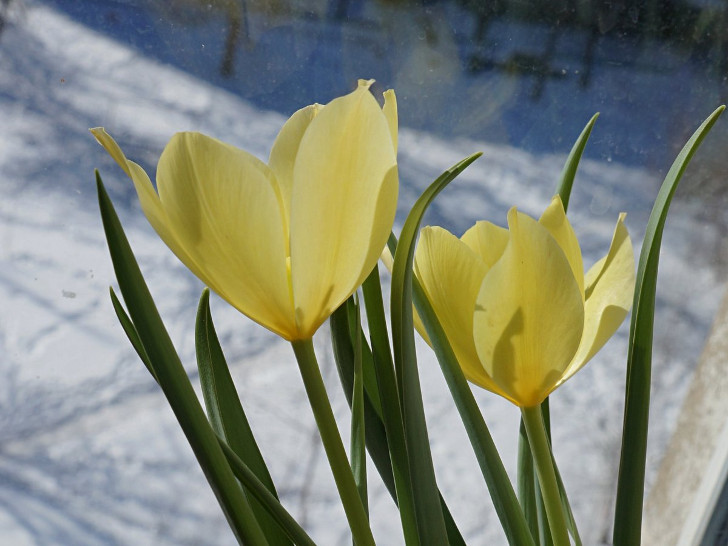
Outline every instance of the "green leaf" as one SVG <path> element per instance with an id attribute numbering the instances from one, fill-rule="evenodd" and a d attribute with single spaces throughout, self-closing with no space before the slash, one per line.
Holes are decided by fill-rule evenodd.
<path id="1" fill-rule="evenodd" d="M 441 368 L 466 430 L 499 518 L 509 543 L 514 546 L 525 546 L 535 544 L 526 520 L 502 461 L 475 399 L 442 327 L 418 280 L 414 277 L 413 284 L 415 306 L 426 329 Z"/>
<path id="2" fill-rule="evenodd" d="M 278 499 L 256 475 L 238 456 L 231 447 L 227 445 L 223 439 L 219 437 L 219 442 L 234 474 L 246 488 L 249 492 L 267 511 L 273 519 L 287 535 L 286 543 L 292 542 L 298 546 L 315 546 L 315 544 L 305 531 L 280 503 Z"/>
<path id="3" fill-rule="evenodd" d="M 580 537 L 574 516 L 566 492 L 561 476 L 552 453 L 553 464 L 561 498 L 562 508 L 566 517 L 567 525 L 569 531 L 574 541 L 574 546 L 582 546 L 582 541 Z"/>
<path id="4" fill-rule="evenodd" d="M 721 106 L 712 113 L 695 132 L 676 158 L 659 191 L 648 222 L 639 261 L 630 329 L 626 381 L 625 409 L 613 539 L 614 546 L 632 546 L 640 544 L 650 395 L 651 365 L 655 298 L 659 257 L 663 230 L 670 203 L 679 182 L 690 160 L 705 137 L 725 108 Z"/>
<path id="5" fill-rule="evenodd" d="M 554 543 L 549 525 L 546 509 L 540 484 L 537 483 L 537 487 L 535 489 L 535 496 L 537 512 L 538 530 L 539 542 L 541 546 L 553 546 Z M 536 481 L 538 482 L 537 476 L 535 476 Z"/>
<path id="6" fill-rule="evenodd" d="M 333 350 L 336 366 L 345 396 L 350 407 L 354 404 L 352 399 L 354 379 L 354 351 L 352 341 L 352 335 L 349 329 L 348 311 L 349 299 L 331 315 L 330 320 Z M 396 502 L 395 485 L 389 455 L 389 451 L 387 439 L 383 424 L 372 399 L 369 387 L 365 384 L 364 391 L 365 435 L 367 447 L 374 463 L 385 485 Z M 367 363 L 367 353 L 371 357 L 368 346 L 363 340 L 362 344 L 363 362 Z"/>
<path id="7" fill-rule="evenodd" d="M 140 339 L 135 327 L 112 288 L 110 288 L 110 295 L 115 313 L 130 342 L 145 366 L 157 383 L 158 383 L 157 377 L 155 372 L 144 347 Z"/>
<path id="8" fill-rule="evenodd" d="M 414 491 L 410 471 L 410 464 L 405 435 L 404 422 L 397 386 L 397 380 L 390 346 L 382 297 L 378 265 L 373 270 L 364 282 L 362 286 L 372 345 L 372 361 L 376 378 L 378 398 L 381 404 L 381 414 L 388 441 L 397 500 L 406 544 L 410 545 L 419 544 L 421 540 L 416 521 Z"/>
<path id="9" fill-rule="evenodd" d="M 428 187 L 412 208 L 405 222 L 394 258 L 391 294 L 392 332 L 395 368 L 411 474 L 416 517 L 420 538 L 423 544 L 447 544 L 447 535 L 441 506 L 437 499 L 437 488 L 427 432 L 416 360 L 412 303 L 412 271 L 415 241 L 424 212 L 438 193 L 459 174 L 482 154 L 478 153 L 470 156 L 446 171 Z"/>
<path id="10" fill-rule="evenodd" d="M 358 304 L 355 297 L 347 301 L 348 305 L 350 327 L 354 332 L 354 376 L 352 388 L 352 402 L 351 409 L 352 413 L 351 426 L 351 447 L 350 451 L 351 465 L 355 480 L 364 508 L 368 512 L 367 478 L 366 465 L 365 431 L 364 396 L 364 384 L 362 358 L 362 336 L 361 321 Z"/>
<path id="11" fill-rule="evenodd" d="M 568 208 L 571 191 L 579 163 L 588 140 L 594 125 L 600 113 L 596 113 L 589 121 L 575 142 L 566 161 L 560 177 L 560 182 L 556 193 L 561 197 L 565 212 Z"/>
<path id="12" fill-rule="evenodd" d="M 398 500 L 386 432 L 381 416 L 381 412 L 377 412 L 370 396 L 370 387 L 365 383 L 365 432 L 367 449 L 381 477 L 383 482 L 396 504 Z M 349 330 L 346 307 L 346 303 L 333 313 L 330 320 L 334 355 L 343 389 L 350 407 L 352 403 L 351 396 L 353 381 L 353 352 L 351 340 L 352 334 Z M 465 546 L 465 543 L 441 495 L 440 500 L 444 516 L 450 546 Z M 373 364 L 367 364 L 367 354 L 371 363 L 371 353 L 366 340 L 362 337 L 362 344 L 365 366 Z M 418 543 L 416 528 L 413 523 L 411 528 L 415 531 L 413 541 L 406 544 Z M 376 283 L 380 283 L 377 270 Z M 372 318 L 368 316 L 371 330 Z"/>
<path id="13" fill-rule="evenodd" d="M 236 453 L 219 436 L 218 440 L 234 474 L 249 491 L 257 501 L 297 545 L 306 545 L 315 546 L 313 542 L 299 525 L 281 505 L 274 491 L 264 484 L 248 466 L 243 463 Z M 110 291 L 113 305 L 119 319 L 127 335 L 138 354 L 151 373 L 151 363 L 150 363 L 133 324 L 112 289 Z"/>
<path id="14" fill-rule="evenodd" d="M 533 540 L 540 545 L 539 519 L 537 508 L 536 492 L 538 488 L 538 484 L 535 472 L 533 460 L 523 420 L 521 419 L 519 430 L 517 475 L 518 491 L 518 497 L 528 526 Z"/>
<path id="15" fill-rule="evenodd" d="M 232 378 L 215 330 L 209 306 L 210 291 L 206 288 L 202 293 L 198 308 L 195 332 L 196 354 L 201 386 L 209 420 L 215 433 L 224 440 L 227 444 L 265 486 L 275 498 L 279 498 L 265 462 L 255 439 Z M 249 503 L 266 537 L 271 544 L 290 545 L 290 541 L 279 526 L 258 501 L 254 499 Z"/>
<path id="16" fill-rule="evenodd" d="M 595 113 L 586 125 L 577 139 L 568 156 L 561 174 L 557 192 L 561 199 L 565 212 L 567 211 L 574 180 L 583 153 L 599 113 Z M 564 510 L 567 517 L 567 523 L 570 532 L 575 541 L 577 546 L 582 544 L 565 489 L 554 460 L 554 466 L 556 473 Z M 551 441 L 549 401 L 547 397 L 542 404 L 542 412 L 547 435 Z M 544 516 L 543 512 L 543 502 L 537 503 L 538 512 L 543 520 Z"/>
<path id="17" fill-rule="evenodd" d="M 239 542 L 255 546 L 268 544 L 236 479 L 208 422 L 155 306 L 121 225 L 98 172 L 96 178 L 100 211 L 115 273 L 131 319 L 162 389 L 231 527 Z"/>

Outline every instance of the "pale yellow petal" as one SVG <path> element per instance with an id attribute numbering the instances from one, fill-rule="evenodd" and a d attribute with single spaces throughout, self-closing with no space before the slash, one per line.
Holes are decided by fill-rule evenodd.
<path id="1" fill-rule="evenodd" d="M 394 149 L 396 154 L 398 147 L 398 113 L 396 96 L 394 90 L 391 89 L 384 92 L 384 99 L 383 112 L 387 120 L 388 125 Z"/>
<path id="2" fill-rule="evenodd" d="M 381 254 L 380 258 L 382 262 L 385 266 L 387 270 L 391 273 L 393 269 L 394 258 L 388 246 L 385 246 Z"/>
<path id="3" fill-rule="evenodd" d="M 560 197 L 558 195 L 553 197 L 551 202 L 541 217 L 539 221 L 543 226 L 547 228 L 559 245 L 566 256 L 568 260 L 575 278 L 583 296 L 584 293 L 584 269 L 582 256 L 579 244 L 575 233 L 567 217 Z"/>
<path id="4" fill-rule="evenodd" d="M 467 379 L 490 391 L 498 388 L 485 371 L 478 358 L 473 337 L 473 315 L 476 299 L 483 279 L 487 271 L 487 267 L 479 257 L 459 239 L 441 227 L 426 227 L 422 229 L 414 260 L 414 271 L 426 294 Z"/>
<path id="5" fill-rule="evenodd" d="M 268 167 L 249 154 L 232 146 L 198 133 L 178 133 L 171 140 L 163 152 L 159 162 L 157 177 L 160 199 L 168 219 L 168 225 L 193 261 L 186 264 L 215 291 L 244 314 L 286 339 L 295 339 L 296 331 L 287 269 L 282 214 Z"/>
<path id="6" fill-rule="evenodd" d="M 158 195 L 145 171 L 136 163 L 127 159 L 124 153 L 112 137 L 102 128 L 95 128 L 90 130 L 97 140 L 133 181 L 143 212 L 150 223 L 160 237 L 180 260 L 188 266 L 196 275 L 204 280 L 204 273 L 194 259 L 190 256 L 169 226 L 166 214 L 163 209 Z"/>
<path id="7" fill-rule="evenodd" d="M 479 221 L 464 233 L 461 239 L 468 247 L 481 257 L 488 268 L 492 267 L 501 257 L 507 244 L 509 237 L 508 230 L 486 221 Z"/>
<path id="8" fill-rule="evenodd" d="M 271 150 L 268 164 L 275 177 L 277 183 L 276 187 L 283 212 L 284 232 L 289 234 L 290 204 L 293 181 L 293 170 L 301 139 L 311 122 L 323 107 L 322 105 L 314 104 L 301 109 L 294 113 L 285 123 L 278 134 Z"/>
<path id="9" fill-rule="evenodd" d="M 635 264 L 632 244 L 624 222 L 625 215 L 621 214 L 616 226 L 608 254 L 590 269 L 586 277 L 586 292 L 584 333 L 578 350 L 562 381 L 568 379 L 589 361 L 615 332 L 627 316 L 632 303 L 635 285 Z"/>
<path id="10" fill-rule="evenodd" d="M 482 365 L 507 398 L 520 406 L 527 407 L 538 405 L 558 383 L 578 347 L 583 328 L 584 310 L 581 294 L 568 261 L 547 229 L 531 218 L 513 208 L 508 215 L 510 238 L 502 257 L 487 273 L 477 298 L 474 322 L 474 335 L 477 352 Z"/>
<path id="11" fill-rule="evenodd" d="M 331 102 L 312 120 L 301 141 L 295 165 L 291 205 L 291 265 L 294 301 L 300 332 L 311 335 L 336 307 L 348 297 L 369 273 L 380 256 L 392 227 L 396 206 L 398 183 L 396 160 L 387 119 L 365 83 L 352 93 Z"/>

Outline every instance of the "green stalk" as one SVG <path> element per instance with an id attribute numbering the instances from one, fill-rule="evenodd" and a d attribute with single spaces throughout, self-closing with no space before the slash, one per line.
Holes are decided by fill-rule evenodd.
<path id="1" fill-rule="evenodd" d="M 534 460 L 554 546 L 570 546 L 570 541 L 567 526 L 562 507 L 560 494 L 549 443 L 540 406 L 521 408 L 523 420 Z"/>
<path id="2" fill-rule="evenodd" d="M 291 341 L 297 359 L 307 395 L 319 430 L 324 448 L 336 483 L 355 543 L 359 546 L 374 546 L 374 541 L 363 504 L 356 485 L 325 388 L 313 347 L 312 339 Z"/>

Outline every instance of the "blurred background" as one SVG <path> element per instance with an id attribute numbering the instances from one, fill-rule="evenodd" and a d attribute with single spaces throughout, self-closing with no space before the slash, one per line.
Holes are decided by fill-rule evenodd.
<path id="1" fill-rule="evenodd" d="M 283 121 L 302 105 L 324 103 L 353 89 L 358 78 L 375 78 L 374 95 L 392 87 L 397 93 L 400 119 L 400 196 L 396 231 L 420 192 L 445 168 L 477 150 L 485 154 L 437 199 L 425 220 L 460 234 L 481 218 L 503 225 L 512 204 L 536 216 L 547 206 L 570 146 L 593 114 L 600 113 L 576 182 L 569 211 L 588 267 L 606 253 L 618 213 L 624 211 L 637 251 L 659 183 L 687 138 L 728 95 L 728 5 L 720 0 L 0 0 L 0 542 L 10 544 L 233 544 L 233 538 L 166 403 L 116 324 L 107 290 L 114 281 L 96 208 L 93 168 L 100 169 L 165 320 L 192 377 L 195 373 L 193 334 L 195 308 L 202 287 L 157 238 L 140 211 L 132 185 L 86 130 L 103 125 L 127 153 L 153 176 L 159 154 L 174 131 L 199 130 L 265 158 Z M 652 484 L 722 293 L 726 269 L 728 124 L 721 119 L 689 167 L 670 214 L 662 252 L 656 327 L 647 488 Z M 246 409 L 284 503 L 321 544 L 349 544 L 346 525 L 289 346 L 215 299 L 212 311 Z M 554 447 L 585 544 L 609 543 L 621 432 L 627 329 L 625 324 L 613 341 L 553 397 Z M 505 544 L 469 445 L 434 358 L 421 343 L 421 371 L 438 481 L 463 533 L 471 544 Z M 476 395 L 509 470 L 515 469 L 518 412 L 507 403 L 479 390 Z M 372 466 L 370 472 L 374 537 L 383 545 L 403 543 L 397 515 Z M 327 326 L 316 335 L 322 366 L 343 431 L 349 414 L 327 347 Z"/>

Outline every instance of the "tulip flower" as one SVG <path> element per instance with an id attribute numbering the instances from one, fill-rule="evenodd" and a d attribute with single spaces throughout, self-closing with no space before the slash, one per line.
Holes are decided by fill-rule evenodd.
<path id="1" fill-rule="evenodd" d="M 467 379 L 523 408 L 536 407 L 554 390 L 585 365 L 615 332 L 629 312 L 635 283 L 635 271 L 632 245 L 624 223 L 624 213 L 619 216 L 608 254 L 584 274 L 581 251 L 560 199 L 556 196 L 538 221 L 512 207 L 508 214 L 508 230 L 486 222 L 478 222 L 459 239 L 442 228 L 428 227 L 423 229 L 415 257 L 415 272 L 438 318 Z"/>
<path id="2" fill-rule="evenodd" d="M 282 128 L 273 145 L 267 165 L 247 152 L 204 135 L 190 132 L 175 134 L 162 152 L 157 169 L 157 190 L 141 167 L 127 159 L 115 141 L 102 128 L 92 129 L 94 136 L 133 181 L 145 215 L 157 233 L 182 262 L 210 288 L 245 315 L 289 341 L 309 339 L 334 310 L 353 293 L 374 267 L 393 225 L 398 191 L 397 156 L 397 112 L 394 91 L 386 91 L 383 109 L 368 89 L 373 81 L 360 81 L 358 89 L 323 106 L 315 104 L 295 112 Z"/>

